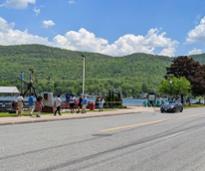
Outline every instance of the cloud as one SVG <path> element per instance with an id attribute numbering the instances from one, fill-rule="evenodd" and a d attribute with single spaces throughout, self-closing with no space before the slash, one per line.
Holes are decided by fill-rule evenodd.
<path id="1" fill-rule="evenodd" d="M 199 49 L 195 48 L 189 52 L 188 55 L 195 55 L 204 53 L 202 49 Z"/>
<path id="2" fill-rule="evenodd" d="M 36 16 L 39 16 L 41 12 L 41 9 L 39 8 L 33 8 L 33 12 L 34 12 Z"/>
<path id="3" fill-rule="evenodd" d="M 9 24 L 6 20 L 0 17 L 0 45 L 10 45 L 27 44 L 39 44 L 48 45 L 52 45 L 52 43 L 47 40 L 49 39 L 42 37 L 41 37 L 37 35 L 30 34 L 27 30 L 23 31 L 21 31 L 17 29 L 15 29 L 15 25 L 13 23 Z"/>
<path id="4" fill-rule="evenodd" d="M 82 28 L 77 32 L 73 31 L 70 31 L 68 32 L 64 35 L 58 35 L 54 37 L 54 41 L 56 44 L 57 45 L 61 46 L 61 47 L 73 50 L 78 50 L 96 52 L 102 52 L 107 45 L 108 45 L 108 41 L 104 39 L 95 37 L 95 34 L 88 32 L 86 29 Z"/>
<path id="5" fill-rule="evenodd" d="M 52 20 L 44 20 L 42 23 L 43 28 L 47 28 L 46 29 L 54 27 L 56 25 L 54 21 Z"/>
<path id="6" fill-rule="evenodd" d="M 189 43 L 201 42 L 205 42 L 205 15 L 200 21 L 200 23 L 193 29 L 188 33 L 186 41 Z"/>
<path id="7" fill-rule="evenodd" d="M 94 52 L 115 56 L 122 56 L 127 55 L 138 52 L 154 54 L 169 56 L 174 56 L 178 42 L 167 37 L 165 32 L 161 32 L 157 29 L 150 29 L 146 35 L 141 35 L 127 34 L 120 37 L 115 41 L 113 43 L 109 43 L 109 41 L 103 38 L 97 37 L 94 33 L 90 32 L 84 28 L 82 28 L 77 31 L 69 31 L 63 35 L 60 34 L 56 35 L 50 42 L 47 37 L 43 37 L 29 33 L 27 30 L 23 31 L 16 29 L 14 23 L 9 23 L 4 19 L 0 17 L 0 45 L 6 45 L 29 44 L 40 44 L 52 46 L 59 47 L 71 50 Z"/>
<path id="8" fill-rule="evenodd" d="M 0 6 L 3 7 L 18 9 L 24 9 L 28 7 L 30 5 L 32 5 L 36 3 L 36 0 L 7 0 L 2 4 Z"/>
<path id="9" fill-rule="evenodd" d="M 75 4 L 76 2 L 76 0 L 68 0 L 68 3 L 71 4 Z"/>
<path id="10" fill-rule="evenodd" d="M 96 37 L 95 33 L 90 32 L 83 28 L 82 28 L 78 31 L 70 31 L 68 32 L 64 35 L 60 35 L 60 34 L 54 37 L 54 43 L 58 46 L 69 49 L 73 50 L 88 51 L 101 53 L 114 56 L 121 56 L 128 55 L 134 53 L 140 52 L 145 53 L 156 54 L 170 56 L 174 56 L 178 42 L 170 39 L 171 38 L 166 37 L 166 33 L 164 32 L 161 33 L 158 29 L 150 29 L 146 35 L 145 36 L 141 35 L 128 34 L 121 37 L 117 40 L 114 42 L 110 44 L 106 39 Z"/>
<path id="11" fill-rule="evenodd" d="M 6 31 L 7 30 L 12 29 L 16 26 L 15 25 L 14 23 L 9 23 L 4 19 L 0 17 L 0 32 Z"/>

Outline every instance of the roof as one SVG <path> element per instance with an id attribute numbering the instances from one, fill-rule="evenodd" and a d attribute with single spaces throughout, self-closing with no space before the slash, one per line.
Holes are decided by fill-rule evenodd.
<path id="1" fill-rule="evenodd" d="M 9 93 L 15 94 L 19 94 L 20 93 L 18 89 L 16 88 L 18 87 L 9 87 L 3 86 L 1 87 L 0 85 L 0 93 L 3 94 L 11 94 Z"/>

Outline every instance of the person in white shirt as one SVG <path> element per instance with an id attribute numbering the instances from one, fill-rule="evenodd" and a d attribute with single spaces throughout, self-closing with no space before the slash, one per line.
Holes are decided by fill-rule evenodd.
<path id="1" fill-rule="evenodd" d="M 103 97 L 102 96 L 99 102 L 99 111 L 103 111 L 105 101 Z"/>
<path id="2" fill-rule="evenodd" d="M 17 97 L 17 103 L 16 114 L 19 116 L 21 116 L 23 110 L 24 104 L 24 99 L 22 94 L 19 94 L 21 95 Z"/>
<path id="3" fill-rule="evenodd" d="M 58 95 L 55 101 L 55 105 L 56 109 L 54 113 L 54 116 L 56 116 L 57 112 L 60 116 L 61 114 L 61 107 L 62 101 L 60 97 L 60 95 Z"/>
<path id="4" fill-rule="evenodd" d="M 75 96 L 72 95 L 70 98 L 69 103 L 70 109 L 72 114 L 73 113 L 75 112 L 75 104 L 76 100 Z"/>

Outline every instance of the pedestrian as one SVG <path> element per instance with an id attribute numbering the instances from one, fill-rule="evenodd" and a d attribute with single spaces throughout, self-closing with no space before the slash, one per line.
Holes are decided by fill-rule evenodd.
<path id="1" fill-rule="evenodd" d="M 56 116 L 57 112 L 61 117 L 61 107 L 62 101 L 60 97 L 60 95 L 58 95 L 55 101 L 55 105 L 56 109 L 54 113 L 54 116 Z"/>
<path id="2" fill-rule="evenodd" d="M 69 100 L 69 104 L 71 112 L 72 113 L 76 112 L 75 111 L 75 101 L 76 99 L 74 95 L 72 95 Z"/>
<path id="3" fill-rule="evenodd" d="M 100 98 L 99 95 L 96 99 L 95 103 L 96 109 L 99 109 Z"/>
<path id="4" fill-rule="evenodd" d="M 30 114 L 32 116 L 33 113 L 35 109 L 35 98 L 33 94 L 34 93 L 31 93 L 28 99 L 28 102 Z"/>
<path id="5" fill-rule="evenodd" d="M 103 97 L 101 97 L 99 103 L 99 112 L 102 111 L 103 111 L 105 101 Z"/>
<path id="6" fill-rule="evenodd" d="M 37 113 L 36 112 L 36 117 L 40 117 L 41 115 L 41 114 L 43 107 L 43 98 L 44 97 L 41 96 L 37 97 L 37 99 L 35 103 L 35 110 Z"/>
<path id="7" fill-rule="evenodd" d="M 82 108 L 82 103 L 83 97 L 81 95 L 78 100 L 77 108 L 77 110 L 78 108 L 77 113 L 80 113 L 80 111 Z"/>
<path id="8" fill-rule="evenodd" d="M 86 96 L 83 96 L 82 103 L 82 109 L 81 113 L 86 113 L 87 103 L 88 105 L 88 100 Z"/>
<path id="9" fill-rule="evenodd" d="M 17 98 L 17 105 L 16 112 L 17 116 L 21 116 L 23 110 L 24 104 L 24 99 L 22 94 L 20 94 Z"/>

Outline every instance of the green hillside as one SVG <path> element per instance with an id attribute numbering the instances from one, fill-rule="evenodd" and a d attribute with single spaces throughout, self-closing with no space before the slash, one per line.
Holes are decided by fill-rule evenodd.
<path id="1" fill-rule="evenodd" d="M 37 86 L 39 92 L 45 90 L 57 92 L 71 92 L 79 94 L 81 93 L 82 72 L 82 58 L 81 56 L 82 52 L 77 52 L 56 48 L 39 45 L 21 45 L 17 46 L 0 46 L 0 85 L 20 85 L 20 81 L 18 81 L 19 72 L 24 71 L 28 76 L 28 68 L 34 68 L 38 83 Z M 86 92 L 90 94 L 106 93 L 108 89 L 114 88 L 119 89 L 120 88 L 125 96 L 138 95 L 143 87 L 143 89 L 155 90 L 162 79 L 166 72 L 166 66 L 169 66 L 171 60 L 167 57 L 144 54 L 135 54 L 124 57 L 112 57 L 95 53 L 82 53 L 87 57 L 86 68 Z"/>
<path id="2" fill-rule="evenodd" d="M 205 64 L 205 54 L 201 54 L 197 55 L 193 55 L 191 56 L 194 60 L 198 61 L 203 64 Z"/>

